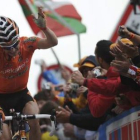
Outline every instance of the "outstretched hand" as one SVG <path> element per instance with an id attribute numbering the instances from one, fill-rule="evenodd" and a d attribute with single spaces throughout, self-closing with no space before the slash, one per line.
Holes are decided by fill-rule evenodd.
<path id="1" fill-rule="evenodd" d="M 127 99 L 129 98 L 124 95 L 126 94 L 119 94 L 119 96 L 117 97 L 115 97 L 116 104 L 119 106 L 126 105 L 130 105 L 131 103 L 129 99 Z"/>
<path id="2" fill-rule="evenodd" d="M 115 68 L 114 71 L 118 72 L 122 75 L 126 77 L 130 77 L 130 75 L 128 73 L 129 68 L 131 65 L 131 64 L 128 60 L 122 61 L 117 60 L 113 60 L 111 63 L 111 67 L 112 66 Z"/>
<path id="3" fill-rule="evenodd" d="M 127 54 L 128 57 L 133 58 L 139 55 L 139 51 L 137 46 L 126 44 L 124 43 L 120 40 L 118 40 L 118 45 L 120 49 L 121 49 L 123 53 Z"/>
<path id="4" fill-rule="evenodd" d="M 123 53 L 117 46 L 116 47 L 115 46 L 111 52 L 110 52 L 115 58 L 116 59 L 111 62 L 111 66 L 112 66 L 116 69 L 114 70 L 120 73 L 120 74 L 125 76 L 129 77 L 129 74 L 127 73 L 129 68 L 131 65 L 130 61 Z"/>
<path id="5" fill-rule="evenodd" d="M 61 73 L 61 75 L 65 80 L 67 83 L 71 77 L 71 73 L 63 66 L 60 67 Z"/>
<path id="6" fill-rule="evenodd" d="M 33 19 L 37 26 L 41 29 L 46 29 L 46 17 L 41 7 L 39 7 L 38 10 L 38 18 L 37 18 L 33 15 L 32 14 L 33 18 Z"/>
<path id="7" fill-rule="evenodd" d="M 74 71 L 72 74 L 71 79 L 73 83 L 76 83 L 80 85 L 83 85 L 84 81 L 85 78 L 83 76 L 81 72 L 77 70 L 78 71 Z"/>
<path id="8" fill-rule="evenodd" d="M 118 60 L 123 61 L 124 60 L 123 55 L 124 55 L 121 49 L 116 45 L 117 46 L 112 47 L 110 53 L 111 55 L 115 57 L 115 60 Z"/>
<path id="9" fill-rule="evenodd" d="M 123 25 L 119 27 L 118 31 L 118 35 L 124 38 L 126 37 L 127 39 L 129 37 L 129 33 L 130 33 L 124 25 Z"/>
<path id="10" fill-rule="evenodd" d="M 56 117 L 58 122 L 61 123 L 68 123 L 69 121 L 70 115 L 72 112 L 68 107 L 67 105 L 66 108 L 60 107 L 59 105 L 59 111 L 56 111 Z"/>
<path id="11" fill-rule="evenodd" d="M 117 114 L 121 114 L 124 110 L 124 109 L 117 105 L 116 107 L 111 110 L 113 112 Z"/>

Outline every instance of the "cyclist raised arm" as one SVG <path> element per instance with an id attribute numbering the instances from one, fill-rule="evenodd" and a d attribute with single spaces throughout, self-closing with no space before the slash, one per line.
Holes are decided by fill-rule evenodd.
<path id="1" fill-rule="evenodd" d="M 55 32 L 53 32 L 46 26 L 46 22 L 45 15 L 40 7 L 38 10 L 39 11 L 37 20 L 33 15 L 33 18 L 35 22 L 40 29 L 42 29 L 43 33 L 45 34 L 46 38 L 42 39 L 38 42 L 38 48 L 41 49 L 46 49 L 51 47 L 55 45 L 57 45 L 58 42 L 56 37 L 54 33 Z"/>
<path id="2" fill-rule="evenodd" d="M 36 49 L 46 49 L 54 46 L 58 44 L 57 39 L 54 33 L 47 27 L 46 28 L 46 23 L 45 16 L 41 8 L 39 8 L 38 13 L 38 18 L 36 19 L 34 18 L 35 22 L 38 26 L 44 33 L 46 37 L 44 39 L 37 37 L 19 37 L 19 29 L 15 22 L 9 18 L 1 16 L 0 17 L 0 105 L 3 109 L 6 116 L 10 115 L 8 111 L 12 108 L 14 108 L 16 112 L 20 112 L 24 114 L 33 114 L 31 115 L 37 114 L 39 110 L 37 105 L 36 103 L 30 94 L 27 88 L 27 84 L 29 75 L 29 71 L 31 62 L 31 59 L 33 54 Z M 29 135 L 30 140 L 40 140 L 40 131 L 39 124 L 38 120 L 30 120 L 29 122 L 30 128 L 31 126 L 30 137 Z M 0 140 L 11 140 L 10 130 L 6 122 L 3 125 L 3 133 L 1 137 L 0 136 Z"/>

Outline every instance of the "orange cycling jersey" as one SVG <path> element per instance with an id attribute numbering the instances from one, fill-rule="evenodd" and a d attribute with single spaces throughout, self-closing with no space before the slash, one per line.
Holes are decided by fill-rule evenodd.
<path id="1" fill-rule="evenodd" d="M 27 86 L 28 79 L 30 66 L 31 60 L 34 50 L 38 49 L 37 46 L 37 44 L 40 39 L 41 38 L 33 37 L 29 37 L 31 38 L 26 37 L 22 37 L 20 38 L 19 39 L 19 50 L 18 55 L 17 55 L 10 60 L 6 59 L 5 54 L 2 48 L 0 48 L 0 93 L 12 93 L 25 89 Z"/>

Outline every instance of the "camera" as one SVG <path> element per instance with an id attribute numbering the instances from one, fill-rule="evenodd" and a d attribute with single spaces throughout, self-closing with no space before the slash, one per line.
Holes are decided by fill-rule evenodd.
<path id="1" fill-rule="evenodd" d="M 79 87 L 79 85 L 75 83 L 71 83 L 71 85 L 70 85 L 72 90 L 74 91 L 78 91 L 77 90 Z"/>
<path id="2" fill-rule="evenodd" d="M 45 82 L 47 83 L 43 83 L 42 89 L 45 90 L 51 91 L 52 90 L 51 83 L 49 82 Z M 62 90 L 59 86 L 55 86 L 54 89 L 56 91 L 62 91 Z"/>
<path id="3" fill-rule="evenodd" d="M 55 91 L 62 91 L 62 89 L 58 86 L 56 86 L 55 89 Z"/>
<path id="4" fill-rule="evenodd" d="M 118 33 L 119 32 L 121 36 L 124 36 L 126 34 L 123 32 L 124 28 L 120 26 L 119 27 Z"/>
<path id="5" fill-rule="evenodd" d="M 93 73 L 95 76 L 96 77 L 97 77 L 101 76 L 101 72 L 100 69 L 95 69 L 94 68 Z"/>
<path id="6" fill-rule="evenodd" d="M 43 82 L 42 89 L 45 90 L 51 90 L 51 83 L 47 82 L 46 82 L 44 84 Z"/>

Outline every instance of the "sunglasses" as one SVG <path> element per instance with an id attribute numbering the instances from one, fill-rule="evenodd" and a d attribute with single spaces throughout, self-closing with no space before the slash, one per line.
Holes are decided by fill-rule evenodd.
<path id="1" fill-rule="evenodd" d="M 14 47 L 16 49 L 18 47 L 19 41 L 18 39 L 15 43 L 9 46 L 3 46 L 3 49 L 6 50 L 12 50 Z"/>

